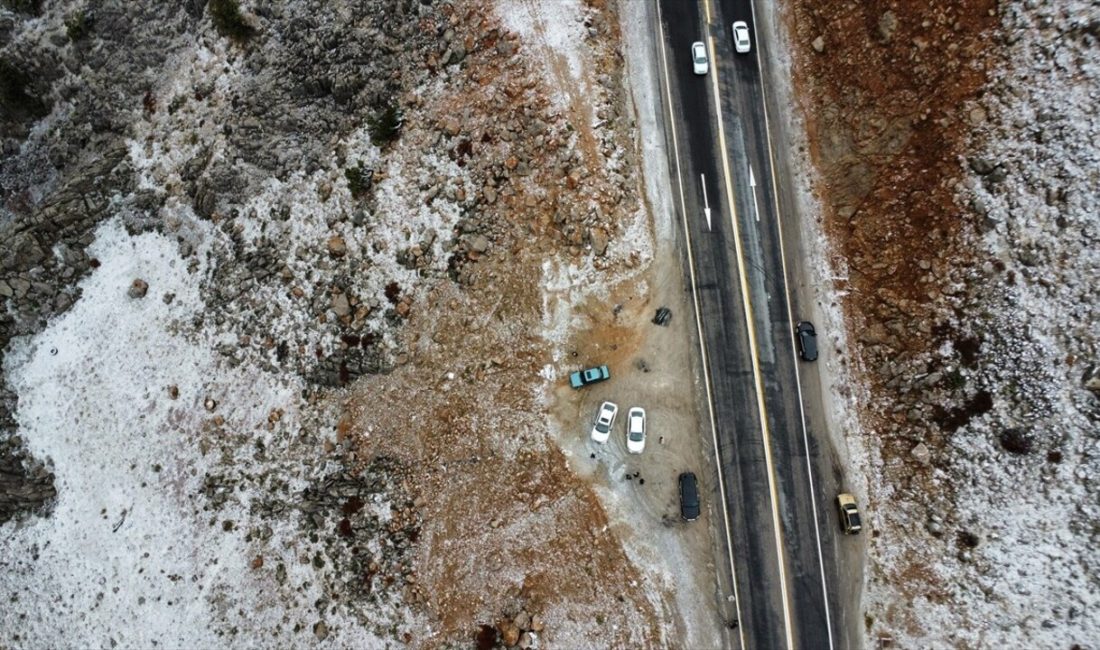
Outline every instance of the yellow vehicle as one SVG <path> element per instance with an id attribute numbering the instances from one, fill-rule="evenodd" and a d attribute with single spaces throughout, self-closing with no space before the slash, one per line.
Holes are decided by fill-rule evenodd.
<path id="1" fill-rule="evenodd" d="M 861 529 L 861 521 L 856 502 L 855 497 L 848 493 L 842 493 L 837 496 L 837 501 L 840 513 L 842 527 L 846 534 L 857 534 Z"/>

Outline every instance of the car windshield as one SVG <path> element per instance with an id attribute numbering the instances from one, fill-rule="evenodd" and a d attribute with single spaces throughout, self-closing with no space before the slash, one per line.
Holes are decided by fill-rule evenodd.
<path id="1" fill-rule="evenodd" d="M 849 511 L 848 516 L 849 522 L 852 528 L 860 528 L 860 517 L 858 513 L 853 511 Z"/>
<path id="2" fill-rule="evenodd" d="M 631 430 L 629 433 L 629 438 L 631 441 L 638 442 L 644 440 L 644 433 L 642 430 L 640 423 L 634 422 L 636 423 L 632 423 Z"/>
<path id="3" fill-rule="evenodd" d="M 609 428 L 607 420 L 601 419 L 597 424 L 595 428 L 599 433 L 605 433 L 609 432 Z"/>

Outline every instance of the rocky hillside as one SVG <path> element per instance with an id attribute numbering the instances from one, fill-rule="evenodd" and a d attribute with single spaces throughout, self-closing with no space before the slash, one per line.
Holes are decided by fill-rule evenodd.
<path id="1" fill-rule="evenodd" d="M 1093 100 L 1100 79 L 1094 63 L 1100 15 L 1090 3 L 980 2 L 931 8 L 901 5 L 855 8 L 847 2 L 793 2 L 788 15 L 818 198 L 838 280 L 832 288 L 846 310 L 854 373 L 867 389 L 858 394 L 862 432 L 851 432 L 850 445 L 869 451 L 866 476 L 870 515 L 870 560 L 864 608 L 868 644 L 896 640 L 901 647 L 1086 647 L 1100 632 L 1089 612 L 1100 601 L 1100 568 L 1092 552 L 1098 531 L 1096 436 L 1100 415 L 1098 306 L 1097 130 Z"/>
<path id="2" fill-rule="evenodd" d="M 570 472 L 553 441 L 545 400 L 566 365 L 567 336 L 553 334 L 561 307 L 542 293 L 546 283 L 598 287 L 630 281 L 651 248 L 639 187 L 616 13 L 607 3 L 352 1 L 8 2 L 0 10 L 0 121 L 4 152 L 0 172 L 0 519 L 4 527 L 2 646 L 198 644 L 385 646 L 500 643 L 511 646 L 668 643 L 670 630 L 658 582 L 629 561 L 591 489 Z"/>

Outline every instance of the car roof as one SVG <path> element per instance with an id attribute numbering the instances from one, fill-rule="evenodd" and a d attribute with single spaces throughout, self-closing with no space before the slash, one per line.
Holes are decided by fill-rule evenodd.
<path id="1" fill-rule="evenodd" d="M 696 477 L 693 473 L 687 472 L 680 475 L 679 480 L 681 491 L 681 500 L 683 506 L 697 506 L 699 499 Z"/>

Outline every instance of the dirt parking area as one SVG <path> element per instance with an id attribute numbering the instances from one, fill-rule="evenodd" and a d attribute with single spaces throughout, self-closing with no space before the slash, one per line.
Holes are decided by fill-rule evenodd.
<path id="1" fill-rule="evenodd" d="M 713 465 L 709 429 L 703 428 L 695 397 L 698 360 L 693 317 L 684 292 L 678 259 L 661 241 L 652 268 L 643 278 L 612 288 L 608 300 L 591 300 L 582 309 L 589 326 L 575 335 L 573 350 L 578 368 L 607 362 L 613 371 L 611 380 L 575 391 L 565 384 L 558 388 L 553 413 L 560 426 L 558 442 L 569 460 L 571 468 L 594 487 L 608 513 L 609 524 L 634 562 L 653 568 L 673 598 L 668 616 L 681 627 L 680 636 L 686 647 L 708 647 L 718 642 L 723 616 L 719 609 L 719 571 L 725 571 L 722 548 L 716 548 L 712 528 L 721 521 L 717 487 L 712 484 Z M 685 522 L 680 518 L 678 474 L 689 470 L 699 477 L 704 511 L 697 521 Z M 637 406 L 647 409 L 647 440 L 643 454 L 629 454 L 626 448 L 626 417 L 630 408 Z M 612 437 L 603 445 L 590 439 L 592 422 L 603 400 L 620 406 Z M 651 322 L 658 307 L 668 307 L 674 316 L 665 327 Z"/>

